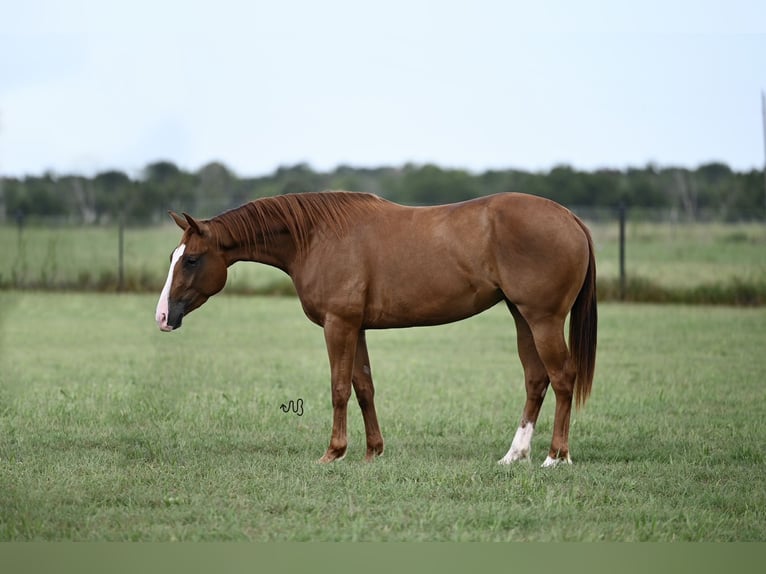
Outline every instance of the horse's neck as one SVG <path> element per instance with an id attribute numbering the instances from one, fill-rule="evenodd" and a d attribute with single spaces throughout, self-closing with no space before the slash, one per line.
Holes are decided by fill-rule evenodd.
<path id="1" fill-rule="evenodd" d="M 261 263 L 276 267 L 288 273 L 297 252 L 293 240 L 286 229 L 278 228 L 267 230 L 262 230 L 254 237 L 247 235 L 243 237 L 238 234 L 236 236 L 225 228 L 219 225 L 218 232 L 221 238 L 220 242 L 224 250 L 224 255 L 229 266 L 238 261 L 249 261 Z"/>

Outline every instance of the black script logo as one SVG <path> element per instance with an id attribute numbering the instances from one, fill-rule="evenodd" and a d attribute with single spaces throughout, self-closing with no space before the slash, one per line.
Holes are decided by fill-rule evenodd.
<path id="1" fill-rule="evenodd" d="M 303 415 L 304 411 L 302 398 L 298 398 L 297 401 L 289 400 L 287 404 L 283 403 L 279 408 L 285 413 L 292 412 L 299 416 L 299 417 Z"/>

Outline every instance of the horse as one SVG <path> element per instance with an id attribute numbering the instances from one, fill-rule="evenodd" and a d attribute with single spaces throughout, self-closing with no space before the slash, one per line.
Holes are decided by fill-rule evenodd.
<path id="1" fill-rule="evenodd" d="M 170 257 L 170 266 L 156 309 L 156 321 L 163 332 L 180 328 L 183 318 L 225 287 L 228 266 L 240 261 L 253 261 L 276 267 L 290 276 L 307 319 L 322 327 L 329 359 L 333 416 L 330 444 L 318 462 L 340 461 L 347 452 L 347 407 L 353 387 L 363 418 L 366 437 L 366 461 L 383 454 L 384 444 L 375 408 L 373 381 L 365 334 L 367 330 L 439 325 L 466 319 L 504 301 L 516 325 L 518 354 L 524 371 L 526 401 L 510 447 L 498 463 L 507 464 L 530 459 L 532 434 L 548 387 L 553 387 L 556 402 L 552 438 L 544 468 L 570 462 L 569 435 L 572 400 L 579 409 L 590 395 L 595 367 L 597 332 L 596 270 L 593 241 L 586 225 L 568 209 L 550 199 L 519 193 L 502 193 L 451 204 L 413 207 L 397 204 L 372 194 L 343 191 L 324 191 L 260 198 L 206 220 L 168 212 L 184 234 Z M 563 332 L 569 315 L 569 347 Z"/>

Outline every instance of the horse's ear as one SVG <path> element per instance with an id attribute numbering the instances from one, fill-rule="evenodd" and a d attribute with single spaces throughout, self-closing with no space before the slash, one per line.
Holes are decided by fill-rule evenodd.
<path id="1" fill-rule="evenodd" d="M 184 212 L 183 215 L 189 227 L 193 228 L 193 231 L 200 235 L 203 235 L 203 232 L 201 223 L 188 214 Z"/>
<path id="2" fill-rule="evenodd" d="M 172 211 L 167 211 L 170 216 L 181 229 L 185 231 L 189 226 L 189 225 L 185 219 Z"/>

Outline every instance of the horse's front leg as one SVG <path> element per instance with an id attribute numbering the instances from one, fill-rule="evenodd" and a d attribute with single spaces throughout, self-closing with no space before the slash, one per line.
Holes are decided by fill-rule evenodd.
<path id="1" fill-rule="evenodd" d="M 331 373 L 331 391 L 333 411 L 333 425 L 330 443 L 325 454 L 318 461 L 324 463 L 342 459 L 346 453 L 348 443 L 347 434 L 347 406 L 352 387 L 352 378 L 358 338 L 360 330 L 359 326 L 336 316 L 330 316 L 325 320 L 324 332 L 329 358 Z"/>
<path id="2" fill-rule="evenodd" d="M 362 329 L 359 334 L 352 382 L 357 399 L 362 412 L 366 433 L 367 449 L 365 459 L 370 462 L 383 453 L 384 444 L 377 417 L 374 402 L 374 388 L 366 342 L 365 333 Z"/>

